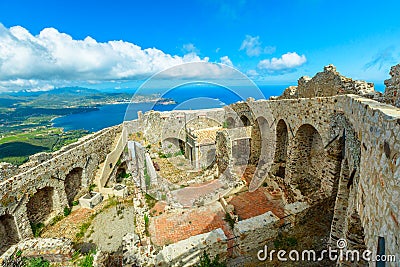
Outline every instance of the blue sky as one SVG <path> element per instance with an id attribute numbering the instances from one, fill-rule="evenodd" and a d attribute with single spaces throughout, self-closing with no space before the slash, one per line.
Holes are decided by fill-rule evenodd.
<path id="1" fill-rule="evenodd" d="M 35 89 L 48 89 L 53 86 L 82 85 L 97 87 L 121 87 L 135 84 L 155 73 L 169 67 L 186 62 L 203 61 L 231 64 L 259 84 L 293 84 L 303 75 L 312 76 L 326 65 L 333 63 L 341 73 L 352 78 L 366 80 L 382 84 L 388 77 L 390 66 L 400 63 L 400 3 L 396 1 L 383 1 L 267 0 L 259 1 L 247 0 L 229 1 L 225 0 L 163 1 L 131 1 L 125 0 L 103 1 L 47 1 L 37 1 L 1 0 L 0 5 L 0 84 L 0 90 Z"/>

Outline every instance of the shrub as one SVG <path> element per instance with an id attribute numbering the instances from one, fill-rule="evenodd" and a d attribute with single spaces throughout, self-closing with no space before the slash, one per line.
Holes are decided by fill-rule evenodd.
<path id="1" fill-rule="evenodd" d="M 31 227 L 34 237 L 39 237 L 44 227 L 44 224 L 40 222 L 38 223 L 31 223 Z"/>
<path id="2" fill-rule="evenodd" d="M 225 267 L 227 266 L 225 262 L 219 262 L 219 255 L 218 255 L 213 259 L 211 259 L 209 255 L 204 251 L 202 256 L 200 256 L 200 261 L 197 267 Z"/>
<path id="3" fill-rule="evenodd" d="M 93 267 L 93 259 L 94 261 L 93 253 L 88 253 L 83 259 L 79 261 L 78 266 L 81 267 Z"/>
<path id="4" fill-rule="evenodd" d="M 71 214 L 71 210 L 73 210 L 67 206 L 65 207 L 64 208 L 64 216 L 66 217 Z"/>
<path id="5" fill-rule="evenodd" d="M 42 258 L 28 258 L 30 259 L 25 259 L 25 265 L 23 266 L 30 267 L 50 267 L 50 262 Z"/>

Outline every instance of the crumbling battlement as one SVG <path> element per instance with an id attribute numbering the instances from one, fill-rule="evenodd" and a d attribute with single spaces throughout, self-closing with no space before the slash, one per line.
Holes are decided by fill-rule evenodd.
<path id="1" fill-rule="evenodd" d="M 386 87 L 384 95 L 385 101 L 386 103 L 400 107 L 400 64 L 397 65 L 392 67 L 390 71 L 391 78 L 387 80 L 385 80 L 385 83 Z"/>
<path id="2" fill-rule="evenodd" d="M 334 65 L 329 65 L 324 67 L 323 72 L 319 72 L 312 78 L 305 76 L 301 77 L 298 81 L 298 85 L 289 87 L 284 91 L 283 95 L 277 98 L 278 99 L 308 98 L 313 97 L 326 97 L 344 94 L 355 94 L 370 98 L 376 98 L 380 96 L 380 93 L 375 91 L 373 83 L 369 83 L 364 81 L 354 80 L 344 76 L 339 73 Z"/>

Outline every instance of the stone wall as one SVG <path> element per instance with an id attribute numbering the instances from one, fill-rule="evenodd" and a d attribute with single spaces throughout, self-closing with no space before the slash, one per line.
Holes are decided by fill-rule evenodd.
<path id="1" fill-rule="evenodd" d="M 140 131 L 142 131 L 146 137 L 146 141 L 152 144 L 158 143 L 166 139 L 171 138 L 185 140 L 185 123 L 194 128 L 198 124 L 205 128 L 216 126 L 220 126 L 223 124 L 225 111 L 221 108 L 215 108 L 217 109 L 195 110 L 186 110 L 184 111 L 176 110 L 168 112 L 163 112 L 151 111 L 144 114 L 141 122 L 140 123 Z"/>
<path id="2" fill-rule="evenodd" d="M 197 235 L 170 245 L 164 247 L 157 255 L 155 259 L 155 266 L 192 266 L 198 262 L 204 250 L 213 259 L 217 254 L 222 261 L 226 259 L 227 253 L 227 246 L 226 237 L 222 229 L 220 228 L 204 234 Z"/>
<path id="3" fill-rule="evenodd" d="M 244 254 L 248 252 L 253 250 L 262 248 L 265 243 L 269 241 L 274 239 L 278 234 L 279 224 L 280 220 L 270 211 L 263 214 L 241 221 L 237 222 L 234 227 L 234 234 L 237 238 L 235 239 L 237 248 L 236 250 L 238 254 Z"/>
<path id="4" fill-rule="evenodd" d="M 384 82 L 386 86 L 385 90 L 384 97 L 386 103 L 400 107 L 400 64 L 397 65 L 392 67 L 390 71 L 391 78 L 387 80 Z"/>
<path id="5" fill-rule="evenodd" d="M 157 174 L 153 164 L 153 162 L 149 154 L 147 153 L 145 153 L 145 158 L 147 173 L 149 175 L 150 179 L 150 186 L 156 186 L 157 184 Z"/>
<path id="6" fill-rule="evenodd" d="M 67 239 L 43 238 L 37 238 L 24 241 L 10 247 L 4 254 L 0 256 L 0 264 L 5 264 L 9 261 L 15 256 L 18 251 L 22 252 L 22 257 L 31 258 L 36 258 L 40 257 L 45 259 L 52 263 L 65 263 L 69 262 L 72 258 L 74 250 L 72 246 L 72 242 Z"/>
<path id="7" fill-rule="evenodd" d="M 9 217 L 8 221 L 14 221 L 17 228 L 7 227 L 14 231 L 9 234 L 22 240 L 27 238 L 32 237 L 31 223 L 44 222 L 48 221 L 53 216 L 63 212 L 64 207 L 68 206 L 72 198 L 71 195 L 77 195 L 79 190 L 73 187 L 79 185 L 86 189 L 93 181 L 98 164 L 104 160 L 109 151 L 117 133 L 121 130 L 121 126 L 114 126 L 84 137 L 77 142 L 63 148 L 59 151 L 52 154 L 51 158 L 12 177 L 8 177 L 0 183 L 0 216 L 4 215 Z M 68 183 L 67 176 L 72 177 L 73 183 Z M 74 170 L 80 169 L 79 176 Z"/>
<path id="8" fill-rule="evenodd" d="M 104 162 L 103 168 L 100 175 L 100 186 L 104 188 L 117 162 L 120 158 L 123 151 L 126 146 L 128 137 L 128 130 L 126 127 L 122 127 L 121 135 L 120 136 L 116 145 L 112 151 L 109 154 L 108 153 Z"/>

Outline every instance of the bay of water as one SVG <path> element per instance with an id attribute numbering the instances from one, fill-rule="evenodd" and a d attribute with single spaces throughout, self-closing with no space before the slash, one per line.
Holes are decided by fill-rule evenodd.
<path id="1" fill-rule="evenodd" d="M 53 126 L 63 128 L 66 130 L 84 129 L 93 132 L 108 127 L 122 123 L 124 119 L 129 120 L 136 119 L 138 110 L 145 112 L 151 110 L 164 111 L 193 109 L 191 110 L 214 108 L 244 100 L 239 96 L 252 95 L 252 92 L 246 91 L 251 89 L 237 89 L 235 94 L 230 90 L 219 87 L 204 86 L 199 87 L 181 88 L 176 88 L 163 95 L 164 98 L 173 98 L 178 104 L 168 105 L 154 105 L 154 103 L 135 103 L 129 104 L 125 103 L 113 104 L 109 104 L 98 107 L 98 110 L 82 113 L 73 114 L 57 118 L 53 120 Z M 275 95 L 280 95 L 288 85 L 277 85 L 275 86 L 261 86 L 259 87 L 265 99 Z M 147 93 L 156 93 L 159 92 L 155 89 Z M 256 99 L 260 99 L 259 95 L 255 92 Z"/>

